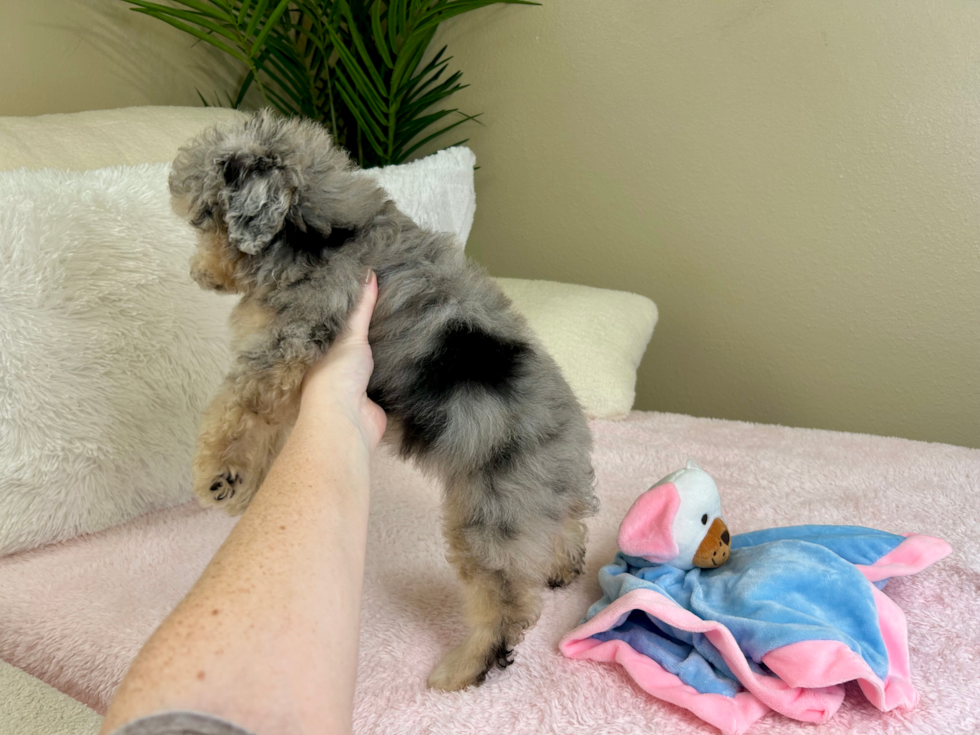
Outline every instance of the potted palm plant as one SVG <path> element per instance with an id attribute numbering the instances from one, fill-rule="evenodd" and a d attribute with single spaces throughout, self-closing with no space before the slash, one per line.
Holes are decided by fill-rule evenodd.
<path id="1" fill-rule="evenodd" d="M 466 85 L 461 83 L 461 71 L 446 75 L 449 60 L 445 46 L 422 64 L 439 24 L 455 16 L 496 3 L 536 5 L 528 0 L 174 0 L 168 5 L 142 0 L 125 0 L 135 11 L 159 19 L 238 59 L 243 65 L 243 80 L 237 92 L 227 95 L 227 105 L 241 107 L 249 90 L 257 89 L 263 103 L 288 116 L 305 116 L 324 124 L 362 167 L 403 163 L 425 144 L 478 117 L 442 104 Z"/>

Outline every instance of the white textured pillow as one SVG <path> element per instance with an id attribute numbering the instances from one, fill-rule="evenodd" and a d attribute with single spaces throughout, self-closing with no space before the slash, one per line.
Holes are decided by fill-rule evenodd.
<path id="1" fill-rule="evenodd" d="M 52 170 L 0 172 L 0 555 L 102 529 L 149 511 L 189 499 L 191 459 L 198 420 L 230 363 L 226 324 L 235 299 L 202 291 L 188 276 L 188 261 L 195 242 L 190 228 L 170 211 L 166 180 L 169 163 L 73 172 Z M 424 223 L 447 223 L 437 190 L 439 169 L 427 167 L 424 160 L 405 167 L 410 175 L 388 168 L 379 179 L 395 182 L 393 198 Z M 456 153 L 472 181 L 472 153 Z M 455 235 L 464 243 L 471 220 L 462 217 Z M 412 198 L 420 191 L 429 198 L 421 204 Z M 458 178 L 451 185 L 464 191 Z"/>
<path id="2" fill-rule="evenodd" d="M 226 321 L 235 301 L 201 289 L 188 278 L 188 262 L 195 238 L 188 225 L 170 212 L 166 163 L 76 173 L 20 170 L 0 175 L 0 554 L 103 529 L 146 512 L 189 499 L 190 464 L 198 420 L 230 362 Z"/>
<path id="3" fill-rule="evenodd" d="M 113 166 L 172 161 L 179 147 L 206 127 L 233 120 L 244 113 L 222 108 L 161 107 L 134 107 L 121 109 L 25 117 L 0 117 L 0 171 L 23 167 L 33 169 L 54 168 L 72 170 L 90 170 Z M 454 147 L 410 163 L 367 170 L 364 174 L 375 179 L 391 196 L 401 209 L 422 227 L 455 234 L 461 246 L 465 246 L 473 221 L 476 206 L 474 184 L 475 155 L 466 147 Z"/>
<path id="4" fill-rule="evenodd" d="M 558 363 L 566 379 L 588 416 L 595 418 L 622 418 L 631 410 L 635 396 L 636 371 L 652 335 L 658 316 L 655 304 L 648 298 L 632 293 L 536 280 L 498 279 L 498 283 L 511 300 L 516 310 L 523 315 L 546 349 Z"/>
<path id="5" fill-rule="evenodd" d="M 473 222 L 476 206 L 474 179 L 475 154 L 467 147 L 452 147 L 411 163 L 366 170 L 364 174 L 373 178 L 389 193 L 400 209 L 421 227 L 440 232 L 454 233 L 461 246 L 465 247 Z"/>

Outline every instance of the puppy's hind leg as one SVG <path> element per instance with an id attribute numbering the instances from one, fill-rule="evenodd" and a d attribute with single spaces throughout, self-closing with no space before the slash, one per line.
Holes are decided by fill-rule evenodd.
<path id="1" fill-rule="evenodd" d="M 555 589 L 565 587 L 581 574 L 584 569 L 586 548 L 586 526 L 582 521 L 573 517 L 565 520 L 561 530 L 554 536 L 554 552 L 551 569 L 548 576 L 547 583 L 548 587 Z"/>
<path id="2" fill-rule="evenodd" d="M 505 528 L 464 522 L 454 510 L 451 503 L 447 503 L 446 539 L 449 546 L 448 559 L 455 568 L 464 587 L 465 617 L 469 630 L 464 641 L 448 652 L 428 679 L 429 688 L 453 691 L 480 684 L 492 668 L 504 668 L 513 662 L 513 650 L 528 629 L 537 621 L 541 609 L 540 588 L 543 576 L 529 560 L 541 554 L 530 553 L 522 539 Z"/>
<path id="3" fill-rule="evenodd" d="M 429 688 L 447 691 L 454 691 L 481 684 L 489 671 L 496 667 L 502 669 L 513 663 L 513 649 L 520 641 L 525 630 L 535 623 L 540 613 L 540 595 L 538 585 L 529 580 L 510 577 L 499 571 L 479 570 L 463 580 L 465 591 L 465 615 L 469 630 L 465 640 L 447 653 L 428 679 Z"/>

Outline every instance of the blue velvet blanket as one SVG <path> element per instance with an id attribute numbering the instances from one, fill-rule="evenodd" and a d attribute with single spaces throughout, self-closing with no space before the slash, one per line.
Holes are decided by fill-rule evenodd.
<path id="1" fill-rule="evenodd" d="M 718 568 L 684 570 L 620 553 L 598 573 L 603 597 L 590 607 L 581 625 L 562 640 L 562 651 L 571 657 L 620 662 L 646 691 L 688 708 L 726 732 L 742 732 L 770 708 L 810 723 L 824 721 L 840 706 L 843 681 L 857 680 L 865 693 L 881 710 L 914 706 L 917 697 L 908 679 L 908 656 L 903 613 L 882 591 L 889 576 L 914 573 L 949 553 L 948 543 L 925 536 L 904 536 L 856 526 L 799 526 L 766 530 L 732 536 L 730 561 Z"/>

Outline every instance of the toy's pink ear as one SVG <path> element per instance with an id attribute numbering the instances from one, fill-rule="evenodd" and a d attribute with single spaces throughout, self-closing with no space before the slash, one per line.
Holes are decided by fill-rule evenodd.
<path id="1" fill-rule="evenodd" d="M 651 489 L 640 495 L 627 513 L 620 526 L 618 544 L 621 551 L 630 556 L 640 557 L 655 563 L 667 563 L 678 557 L 679 549 L 672 533 L 672 525 L 680 504 L 680 497 L 677 489 L 673 483 L 667 483 Z"/>

